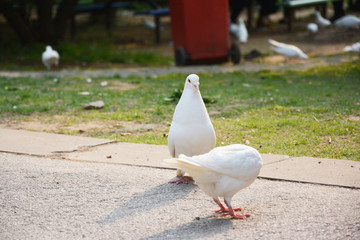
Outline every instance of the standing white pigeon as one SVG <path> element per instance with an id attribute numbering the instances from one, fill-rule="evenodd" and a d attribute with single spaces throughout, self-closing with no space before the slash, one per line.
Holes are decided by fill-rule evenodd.
<path id="1" fill-rule="evenodd" d="M 348 52 L 360 52 L 360 42 L 356 42 L 358 43 L 355 43 L 351 45 L 344 47 L 343 51 Z"/>
<path id="2" fill-rule="evenodd" d="M 243 19 L 240 16 L 238 26 L 238 38 L 241 43 L 246 43 L 248 38 L 248 32 L 245 24 Z"/>
<path id="3" fill-rule="evenodd" d="M 322 17 L 321 13 L 318 11 L 316 11 L 316 22 L 319 26 L 323 28 L 331 25 L 331 24 L 330 20 L 326 19 L 327 18 Z"/>
<path id="4" fill-rule="evenodd" d="M 356 18 L 358 17 L 351 15 L 347 15 L 337 19 L 334 23 L 334 25 L 338 28 L 354 28 L 359 29 L 360 25 L 360 18 Z"/>
<path id="5" fill-rule="evenodd" d="M 308 59 L 308 56 L 299 48 L 293 45 L 283 43 L 275 41 L 275 40 L 270 39 L 268 40 L 271 45 L 271 49 L 277 53 L 282 55 L 285 56 L 285 60 L 286 62 L 289 57 L 297 57 L 301 59 L 306 60 Z"/>
<path id="6" fill-rule="evenodd" d="M 199 77 L 195 74 L 190 74 L 186 79 L 184 89 L 180 99 L 176 107 L 168 136 L 168 146 L 171 157 L 177 157 L 181 154 L 184 154 L 188 156 L 192 156 L 206 153 L 215 147 L 216 142 L 216 138 L 214 129 L 199 90 Z M 178 170 L 177 175 L 180 179 L 172 183 L 186 183 L 184 176 L 184 171 Z"/>
<path id="7" fill-rule="evenodd" d="M 307 30 L 311 33 L 317 33 L 318 31 L 318 25 L 314 23 L 309 23 L 307 26 Z"/>
<path id="8" fill-rule="evenodd" d="M 59 60 L 60 58 L 59 53 L 55 50 L 53 50 L 51 46 L 46 46 L 46 50 L 42 53 L 42 61 L 45 66 L 46 66 L 50 71 L 51 67 L 56 66 L 59 64 Z"/>
<path id="9" fill-rule="evenodd" d="M 205 154 L 191 157 L 186 156 L 182 154 L 177 158 L 167 159 L 164 160 L 164 164 L 170 167 L 174 167 L 183 169 L 190 174 L 198 184 L 201 189 L 208 195 L 219 205 L 220 209 L 214 212 L 228 212 L 223 215 L 230 215 L 235 218 L 242 219 L 251 215 L 242 215 L 236 214 L 233 212 L 242 209 L 233 209 L 231 205 L 231 199 L 237 192 L 253 183 L 257 177 L 262 166 L 262 160 L 259 152 L 255 149 L 249 146 L 239 144 L 227 145 L 229 146 L 218 147 Z M 224 197 L 224 202 L 228 208 L 227 210 L 220 202 L 219 197 Z"/>

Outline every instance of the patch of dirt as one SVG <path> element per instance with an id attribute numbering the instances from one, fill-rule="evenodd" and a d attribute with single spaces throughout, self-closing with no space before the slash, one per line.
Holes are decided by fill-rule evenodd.
<path id="1" fill-rule="evenodd" d="M 101 132 L 105 133 L 109 132 L 118 133 L 121 135 L 133 134 L 152 131 L 160 128 L 164 128 L 165 126 L 161 124 L 148 123 L 144 123 L 128 121 L 111 121 L 105 122 L 93 121 L 89 122 L 69 123 L 70 121 L 63 120 L 61 121 L 56 121 L 57 118 L 61 119 L 64 117 L 58 116 L 54 116 L 52 121 L 49 121 L 49 118 L 44 117 L 40 120 L 28 121 L 11 121 L 3 122 L 0 126 L 1 127 L 20 130 L 28 130 L 42 132 L 56 133 L 60 134 L 67 133 L 81 134 L 85 136 L 90 136 L 94 133 L 98 133 Z"/>
<path id="2" fill-rule="evenodd" d="M 348 116 L 348 119 L 352 121 L 360 121 L 360 116 Z"/>

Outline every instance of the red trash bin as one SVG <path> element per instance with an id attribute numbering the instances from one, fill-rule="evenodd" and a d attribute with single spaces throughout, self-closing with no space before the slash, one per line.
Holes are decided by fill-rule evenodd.
<path id="1" fill-rule="evenodd" d="M 176 65 L 184 65 L 194 63 L 204 63 L 227 62 L 229 55 L 234 63 L 240 62 L 240 46 L 236 43 L 230 43 L 229 30 L 229 11 L 228 0 L 169 0 L 173 46 L 175 54 L 175 59 Z"/>

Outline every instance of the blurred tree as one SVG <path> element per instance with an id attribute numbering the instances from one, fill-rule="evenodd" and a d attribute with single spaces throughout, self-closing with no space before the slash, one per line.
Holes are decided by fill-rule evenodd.
<path id="1" fill-rule="evenodd" d="M 24 44 L 26 44 L 38 41 L 49 43 L 54 43 L 64 38 L 68 25 L 73 13 L 74 8 L 79 0 L 1 0 L 0 7 L 0 11 L 4 16 L 11 27 L 16 33 L 20 41 Z M 35 23 L 30 20 L 30 15 L 35 7 L 37 15 L 37 20 Z M 53 15 L 54 6 L 56 6 L 56 13 Z"/>

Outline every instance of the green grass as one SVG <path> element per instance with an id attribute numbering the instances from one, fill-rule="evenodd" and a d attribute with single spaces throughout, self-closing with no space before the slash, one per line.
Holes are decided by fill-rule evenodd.
<path id="1" fill-rule="evenodd" d="M 77 42 L 64 42 L 55 47 L 61 57 L 60 61 L 61 65 L 60 67 L 86 67 L 92 64 L 119 64 L 139 66 L 167 66 L 174 62 L 172 58 L 163 56 L 153 51 L 137 51 L 133 49 L 127 49 L 123 47 L 114 45 L 111 41 L 106 39 L 99 42 L 91 42 L 93 43 L 79 41 Z M 0 64 L 3 69 L 7 69 L 42 70 L 46 70 L 42 64 L 41 59 L 41 54 L 45 49 L 45 44 L 35 44 L 31 46 L 21 46 L 20 44 L 14 43 L 15 44 L 1 45 L 0 48 Z"/>
<path id="2" fill-rule="evenodd" d="M 306 71 L 262 71 L 255 73 L 240 72 L 223 74 L 200 74 L 202 96 L 215 100 L 207 106 L 217 134 L 217 145 L 248 142 L 262 153 L 285 154 L 292 156 L 306 156 L 360 160 L 360 61 L 335 66 L 314 68 Z M 164 136 L 168 131 L 175 105 L 165 99 L 171 97 L 174 90 L 182 86 L 186 76 L 178 74 L 153 77 L 137 77 L 121 78 L 116 76 L 109 78 L 95 78 L 91 83 L 87 83 L 84 77 L 61 78 L 57 84 L 50 78 L 33 79 L 29 78 L 0 78 L 0 121 L 21 124 L 28 122 L 39 122 L 44 125 L 58 124 L 56 129 L 49 128 L 47 131 L 107 138 L 124 141 L 160 144 L 166 144 L 168 140 Z M 83 110 L 81 106 L 89 101 L 103 100 L 106 106 L 100 110 Z M 84 132 L 78 130 L 79 124 L 94 123 L 95 127 L 89 128 Z M 100 82 L 107 80 L 109 86 L 101 87 Z M 131 128 L 127 125 L 138 125 L 147 124 L 143 127 Z M 78 95 L 84 91 L 91 92 L 88 96 Z"/>

